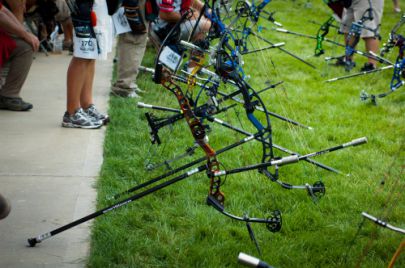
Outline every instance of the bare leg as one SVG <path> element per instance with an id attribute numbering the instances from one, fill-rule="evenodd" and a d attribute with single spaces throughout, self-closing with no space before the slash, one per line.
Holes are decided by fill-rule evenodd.
<path id="1" fill-rule="evenodd" d="M 80 102 L 82 108 L 87 109 L 92 103 L 93 105 L 93 84 L 95 72 L 95 60 L 91 60 L 88 65 L 87 67 L 87 71 L 83 86 L 81 91 Z"/>
<path id="2" fill-rule="evenodd" d="M 85 59 L 73 57 L 70 63 L 67 73 L 67 110 L 70 115 L 73 115 L 78 108 L 81 108 L 81 99 L 83 88 L 85 88 L 86 82 L 88 78 L 88 72 L 92 70 L 88 67 L 94 64 L 95 60 Z M 94 76 L 94 69 L 93 74 Z"/>
<path id="3" fill-rule="evenodd" d="M 371 37 L 367 37 L 369 38 L 364 38 L 366 50 L 367 52 L 371 51 L 375 53 L 378 53 L 379 45 L 379 41 L 377 38 Z M 377 65 L 377 61 L 373 59 L 369 58 L 368 57 L 368 62 L 374 65 L 375 66 Z"/>

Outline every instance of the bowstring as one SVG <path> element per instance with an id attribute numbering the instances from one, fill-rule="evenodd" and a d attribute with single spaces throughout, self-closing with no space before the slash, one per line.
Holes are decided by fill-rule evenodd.
<path id="1" fill-rule="evenodd" d="M 273 101 L 277 102 L 278 105 L 281 109 L 282 115 L 288 115 L 288 117 L 293 119 L 298 118 L 297 113 L 293 108 L 293 104 L 289 100 L 285 83 L 280 85 L 281 89 L 274 88 L 274 92 L 276 96 L 277 94 L 277 98 L 273 98 Z M 304 133 L 302 128 L 291 125 L 293 124 L 286 123 L 287 129 L 291 135 L 293 141 L 293 145 L 301 149 L 309 151 L 310 147 L 303 137 Z M 259 57 L 260 65 L 264 66 L 264 69 L 269 71 L 273 69 L 276 78 L 280 78 L 282 77 L 273 60 L 273 58 L 271 55 L 270 49 L 258 51 L 263 55 Z M 308 167 L 308 165 L 303 165 L 305 173 L 307 173 L 310 171 L 315 170 L 315 173 L 319 175 L 319 170 L 314 167 Z M 250 38 L 254 37 L 252 43 L 255 42 L 257 47 L 260 47 L 260 42 L 258 36 L 252 35 L 251 34 Z M 269 59 L 270 63 L 267 61 L 264 59 Z"/>
<path id="2" fill-rule="evenodd" d="M 404 173 L 405 169 L 405 165 L 403 164 L 399 173 L 398 177 L 394 180 L 390 190 L 387 197 L 384 202 L 383 206 L 380 210 L 380 212 L 376 217 L 386 219 L 392 212 L 395 206 L 394 204 L 399 204 L 395 201 L 400 197 L 401 192 L 403 194 L 405 190 L 405 182 L 398 188 L 398 183 L 400 185 L 401 177 Z M 375 190 L 374 196 L 378 196 L 383 193 L 386 183 L 386 179 L 392 178 L 391 174 L 391 170 L 393 170 L 397 162 L 396 160 L 400 155 L 403 149 L 405 149 L 405 142 L 403 141 L 401 145 L 397 154 L 392 158 L 394 159 L 388 168 L 389 172 L 382 175 L 382 179 L 380 183 L 380 187 Z M 377 234 L 382 228 L 376 225 L 375 225 L 371 234 L 371 236 L 368 240 L 356 262 L 356 267 L 360 267 L 365 257 L 371 249 L 372 245 L 377 238 Z M 355 242 L 360 235 L 361 231 L 364 226 L 365 218 L 363 218 L 360 223 L 347 251 L 346 251 L 344 259 L 343 257 L 344 264 L 347 264 L 347 260 L 349 253 L 355 244 Z M 387 209 L 390 203 L 393 204 Z M 394 190 L 396 193 L 393 194 Z"/>
<path id="3" fill-rule="evenodd" d="M 239 126 L 241 129 L 245 130 L 247 129 L 245 125 L 242 121 L 239 114 L 244 113 L 239 110 L 239 106 L 233 107 Z M 231 18 L 236 17 L 239 15 L 236 14 L 235 16 L 231 17 L 228 19 L 223 19 L 221 16 L 221 20 L 222 22 L 227 21 L 231 24 L 233 24 L 231 26 L 237 29 L 240 24 L 240 17 L 237 21 Z M 257 144 L 253 143 L 249 143 L 244 145 L 246 149 L 245 150 L 241 147 L 238 149 L 241 151 L 256 151 L 253 149 L 258 149 Z M 277 207 L 277 203 L 274 195 L 270 193 L 270 196 L 275 207 Z M 232 35 L 234 35 L 234 39 L 239 39 L 238 33 L 234 31 L 230 31 Z M 232 2 L 232 7 L 235 7 L 236 3 L 237 2 L 233 3 Z M 226 29 L 230 30 L 229 25 L 226 25 Z M 227 112 L 226 114 L 226 118 L 229 118 L 229 114 Z M 252 133 L 256 133 L 257 132 L 256 128 Z M 230 123 L 234 121 L 235 120 L 229 120 Z M 256 206 L 259 202 L 255 202 Z M 229 87 L 233 87 L 231 86 L 226 86 Z M 236 139 L 237 135 L 235 135 Z M 252 176 L 254 175 L 249 175 Z"/>
<path id="4" fill-rule="evenodd" d="M 328 61 L 324 60 L 323 66 L 324 64 L 323 72 L 321 73 L 321 77 L 328 77 L 331 67 L 332 64 Z M 330 44 L 331 47 L 332 45 L 331 53 L 331 57 L 334 58 L 338 55 L 337 51 L 339 48 L 339 46 L 334 44 Z M 335 36 L 334 34 L 333 40 L 334 42 L 338 42 L 340 38 L 339 37 L 343 35 L 341 34 L 339 34 L 340 29 L 336 29 Z M 341 20 L 340 22 L 335 19 L 335 21 L 341 24 Z M 324 44 L 328 42 L 324 41 Z M 323 56 L 322 54 L 320 57 Z M 335 66 L 338 67 L 339 69 L 339 66 Z M 324 37 L 327 38 L 327 36 Z"/>
<path id="5" fill-rule="evenodd" d="M 405 165 L 402 165 L 401 170 L 398 176 L 394 181 L 389 192 L 388 196 L 384 202 L 383 207 L 379 210 L 382 211 L 378 214 L 378 218 L 387 219 L 391 215 L 393 210 L 395 206 L 394 204 L 398 205 L 397 201 L 400 197 L 400 195 L 404 193 L 405 189 L 405 184 L 400 185 L 398 189 L 398 184 L 400 184 L 401 177 L 405 174 Z M 360 267 L 365 257 L 371 249 L 372 245 L 377 238 L 377 234 L 382 229 L 379 225 L 374 225 L 373 231 L 370 238 L 367 243 L 364 247 L 356 263 L 356 267 Z M 389 172 L 384 179 L 392 177 Z M 382 190 L 376 191 L 381 194 L 384 188 L 377 188 Z M 395 160 L 390 168 L 394 168 Z M 363 228 L 362 225 L 359 229 Z"/>

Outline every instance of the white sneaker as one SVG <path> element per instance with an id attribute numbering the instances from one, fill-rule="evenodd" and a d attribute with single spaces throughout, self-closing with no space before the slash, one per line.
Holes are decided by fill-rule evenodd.
<path id="1" fill-rule="evenodd" d="M 130 98 L 142 98 L 134 91 L 130 93 L 125 97 Z"/>
<path id="2" fill-rule="evenodd" d="M 137 93 L 145 93 L 145 91 L 139 88 L 137 84 L 133 82 L 132 82 L 129 87 L 131 89 Z"/>
<path id="3" fill-rule="evenodd" d="M 63 117 L 62 126 L 62 127 L 71 128 L 75 128 L 94 129 L 99 128 L 103 125 L 102 121 L 96 121 L 85 113 L 82 108 L 80 108 L 72 115 L 71 115 L 66 111 Z"/>

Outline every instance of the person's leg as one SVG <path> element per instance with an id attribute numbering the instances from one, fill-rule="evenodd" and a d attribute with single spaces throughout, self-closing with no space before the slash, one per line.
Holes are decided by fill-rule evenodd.
<path id="1" fill-rule="evenodd" d="M 63 117 L 62 124 L 63 127 L 74 128 L 85 128 L 92 129 L 101 127 L 103 122 L 99 119 L 92 116 L 83 109 L 84 105 L 89 106 L 92 102 L 92 88 L 93 84 L 95 59 L 86 59 L 75 57 L 73 57 L 70 63 L 67 74 L 67 110 Z"/>
<path id="2" fill-rule="evenodd" d="M 93 105 L 93 86 L 95 71 L 95 60 L 90 60 L 87 66 L 87 70 L 84 81 L 81 91 L 80 100 L 81 107 L 86 110 L 92 103 Z"/>
<path id="3" fill-rule="evenodd" d="M 72 116 L 78 109 L 82 107 L 82 102 L 81 104 L 82 96 L 82 92 L 85 87 L 86 83 L 88 83 L 88 72 L 91 72 L 91 67 L 93 63 L 94 65 L 95 60 L 73 57 L 68 68 L 67 75 L 67 112 Z M 94 77 L 94 70 L 93 75 Z"/>
<path id="4" fill-rule="evenodd" d="M 72 46 L 73 34 L 73 24 L 71 19 L 70 18 L 66 20 L 62 22 L 61 21 L 62 30 L 63 28 L 64 38 L 64 45 L 65 47 L 70 49 L 70 46 Z"/>
<path id="5" fill-rule="evenodd" d="M 96 108 L 93 101 L 93 86 L 95 74 L 95 60 L 91 60 L 88 64 L 87 68 L 87 72 L 85 77 L 83 86 L 81 91 L 80 100 L 80 104 L 86 114 L 92 119 L 96 122 L 100 122 L 103 124 L 107 124 L 109 121 L 109 115 L 100 113 Z"/>
<path id="6" fill-rule="evenodd" d="M 398 12 L 397 13 L 401 12 L 400 3 L 399 5 L 399 0 L 393 0 L 394 8 L 394 12 Z"/>
<path id="7" fill-rule="evenodd" d="M 133 90 L 137 91 L 137 87 L 134 82 L 138 74 L 138 69 L 141 64 L 146 47 L 147 41 L 147 34 L 135 35 L 131 33 L 127 33 L 119 35 L 117 48 L 118 54 L 118 61 L 117 80 L 114 84 L 112 90 L 118 94 L 122 91 L 123 94 L 130 94 Z"/>
<path id="8" fill-rule="evenodd" d="M 24 84 L 31 66 L 33 58 L 33 52 L 32 48 L 29 44 L 25 42 L 20 39 L 15 39 L 17 46 L 13 51 L 4 68 L 8 71 L 2 72 L 1 76 L 2 83 L 4 82 L 0 89 L 0 109 L 4 109 L 16 111 L 26 111 L 32 109 L 33 105 L 22 100 L 20 96 L 20 92 Z"/>
<path id="9" fill-rule="evenodd" d="M 16 43 L 16 48 L 12 52 L 8 61 L 9 70 L 6 78 L 4 86 L 1 88 L 0 93 L 1 96 L 13 98 L 18 98 L 20 94 L 21 89 L 26 79 L 30 69 L 33 59 L 33 50 L 31 46 L 23 40 L 19 39 L 14 39 Z"/>
<path id="10" fill-rule="evenodd" d="M 365 43 L 365 47 L 367 52 L 371 51 L 377 54 L 378 52 L 379 46 L 379 42 L 378 38 L 369 37 L 367 38 L 363 38 L 363 39 Z M 376 60 L 372 58 L 368 58 L 368 61 L 371 65 L 372 63 L 375 68 L 377 64 L 377 62 Z"/>
<path id="11" fill-rule="evenodd" d="M 371 51 L 377 54 L 379 50 L 379 30 L 383 13 L 384 1 L 382 0 L 372 0 L 373 12 L 373 17 L 374 17 L 372 21 L 368 20 L 363 24 L 369 29 L 364 29 L 362 31 L 361 36 L 365 43 L 365 48 L 367 52 Z M 375 69 L 377 65 L 377 60 L 368 57 L 368 61 L 361 70 L 364 71 Z M 372 29 L 374 31 L 367 30 Z"/>

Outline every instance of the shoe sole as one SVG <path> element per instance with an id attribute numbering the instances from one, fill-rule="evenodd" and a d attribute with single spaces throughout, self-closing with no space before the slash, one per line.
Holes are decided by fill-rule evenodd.
<path id="1" fill-rule="evenodd" d="M 103 125 L 107 125 L 110 121 L 110 119 L 111 118 L 107 117 L 106 118 L 102 120 Z"/>
<path id="2" fill-rule="evenodd" d="M 123 94 L 116 92 L 112 91 L 111 90 L 110 95 L 115 97 L 126 98 L 130 99 L 133 98 L 133 99 L 137 98 L 141 98 L 141 96 L 137 95 L 137 92 L 135 96 L 130 94 Z"/>
<path id="3" fill-rule="evenodd" d="M 5 105 L 0 105 L 0 109 L 4 110 L 17 111 L 28 111 L 32 109 L 33 107 L 32 105 L 27 107 L 21 108 L 23 107 L 12 107 Z"/>
<path id="4" fill-rule="evenodd" d="M 98 125 L 88 126 L 79 125 L 71 123 L 62 122 L 62 127 L 69 128 L 75 128 L 92 129 L 97 129 L 102 127 L 102 124 Z"/>

